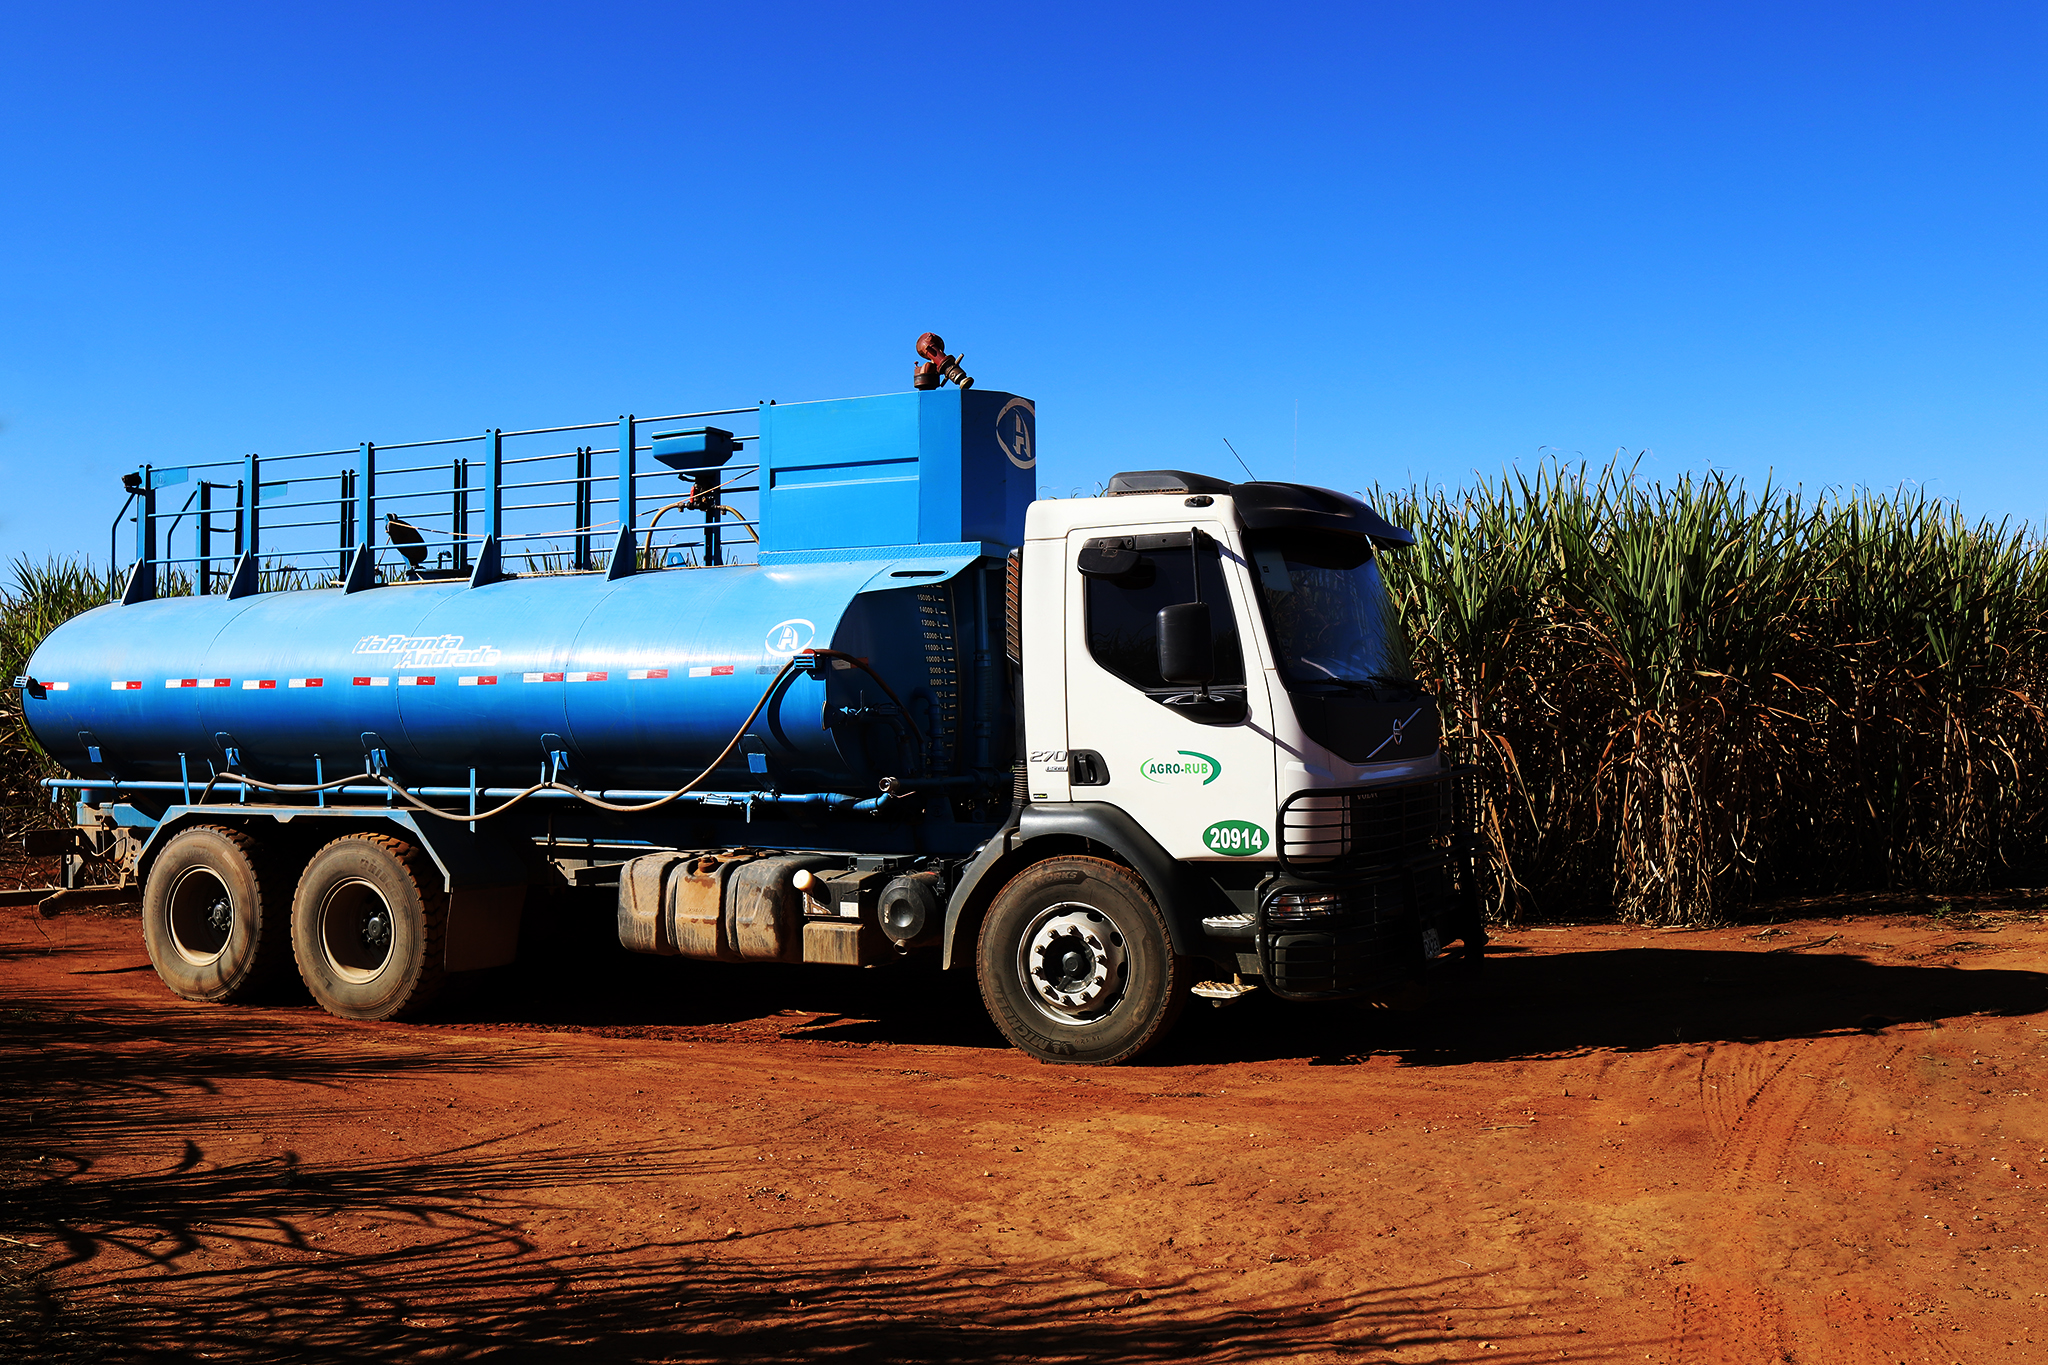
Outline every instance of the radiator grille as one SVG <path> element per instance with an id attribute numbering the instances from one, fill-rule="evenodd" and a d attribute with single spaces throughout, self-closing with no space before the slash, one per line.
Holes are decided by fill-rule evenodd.
<path id="1" fill-rule="evenodd" d="M 1280 813 L 1279 856 L 1284 865 L 1356 868 L 1406 865 L 1429 854 L 1444 826 L 1445 785 L 1439 778 L 1421 782 L 1330 792 L 1303 792 L 1287 800 Z"/>

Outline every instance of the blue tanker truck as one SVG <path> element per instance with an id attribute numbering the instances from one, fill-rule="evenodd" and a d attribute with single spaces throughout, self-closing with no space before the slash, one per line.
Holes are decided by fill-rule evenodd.
<path id="1" fill-rule="evenodd" d="M 1414 980 L 1431 958 L 1480 954 L 1484 921 L 1448 830 L 1451 789 L 1434 699 L 1414 684 L 1379 559 L 1414 540 L 1357 498 L 1321 488 L 1156 470 L 1115 474 L 1100 495 L 1035 501 L 1035 408 L 1027 398 L 980 388 L 944 356 L 908 392 L 179 466 L 125 475 L 135 550 L 120 598 L 55 629 L 15 681 L 35 737 L 69 774 L 48 784 L 76 813 L 60 839 L 68 884 L 91 875 L 141 887 L 146 948 L 165 985 L 188 1000 L 260 999 L 294 971 L 322 1007 L 353 1020 L 416 1017 L 448 977 L 513 961 L 530 899 L 555 894 L 611 915 L 628 950 L 718 961 L 870 965 L 905 956 L 976 975 L 990 1015 L 1014 1045 L 1046 1061 L 1117 1063 L 1159 1041 L 1191 996 L 1224 1003 L 1260 988 L 1289 1001 L 1375 996 Z"/>

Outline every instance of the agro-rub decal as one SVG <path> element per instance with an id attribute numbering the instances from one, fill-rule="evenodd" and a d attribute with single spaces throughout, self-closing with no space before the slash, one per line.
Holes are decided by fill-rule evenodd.
<path id="1" fill-rule="evenodd" d="M 1242 820 L 1225 820 L 1213 824 L 1204 832 L 1203 843 L 1213 853 L 1236 857 L 1252 856 L 1266 851 L 1271 840 L 1261 826 Z"/>
<path id="2" fill-rule="evenodd" d="M 1140 771 L 1147 780 L 1164 784 L 1189 786 L 1210 784 L 1220 776 L 1221 763 L 1213 757 L 1193 751 L 1178 751 L 1177 757 L 1162 759 L 1147 759 L 1141 765 Z"/>

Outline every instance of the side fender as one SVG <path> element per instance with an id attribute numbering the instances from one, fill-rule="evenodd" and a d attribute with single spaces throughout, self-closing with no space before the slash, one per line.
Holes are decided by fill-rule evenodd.
<path id="1" fill-rule="evenodd" d="M 989 841 L 962 874 L 948 901 L 942 940 L 942 969 L 972 961 L 972 936 L 987 905 L 1016 872 L 1041 858 L 1080 850 L 1084 843 L 1107 847 L 1138 873 L 1165 914 L 1171 943 L 1176 953 L 1193 953 L 1202 936 L 1186 926 L 1214 910 L 1219 894 L 1213 884 L 1167 853 L 1127 812 L 1107 802 L 1031 804 L 1024 809 L 1017 825 Z"/>

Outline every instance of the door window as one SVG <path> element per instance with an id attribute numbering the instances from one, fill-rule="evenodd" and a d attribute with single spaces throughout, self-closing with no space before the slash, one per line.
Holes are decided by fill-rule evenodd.
<path id="1" fill-rule="evenodd" d="M 1090 572 L 1086 577 L 1086 615 L 1088 647 L 1097 663 L 1131 685 L 1149 692 L 1182 692 L 1188 689 L 1167 684 L 1158 670 L 1157 617 L 1161 607 L 1197 600 L 1195 565 L 1200 564 L 1200 600 L 1209 605 L 1214 640 L 1217 687 L 1244 687 L 1245 675 L 1239 633 L 1216 542 L 1201 535 L 1191 555 L 1188 532 L 1174 534 L 1137 536 L 1087 542 L 1090 550 L 1134 552 L 1134 563 L 1113 576 Z"/>

